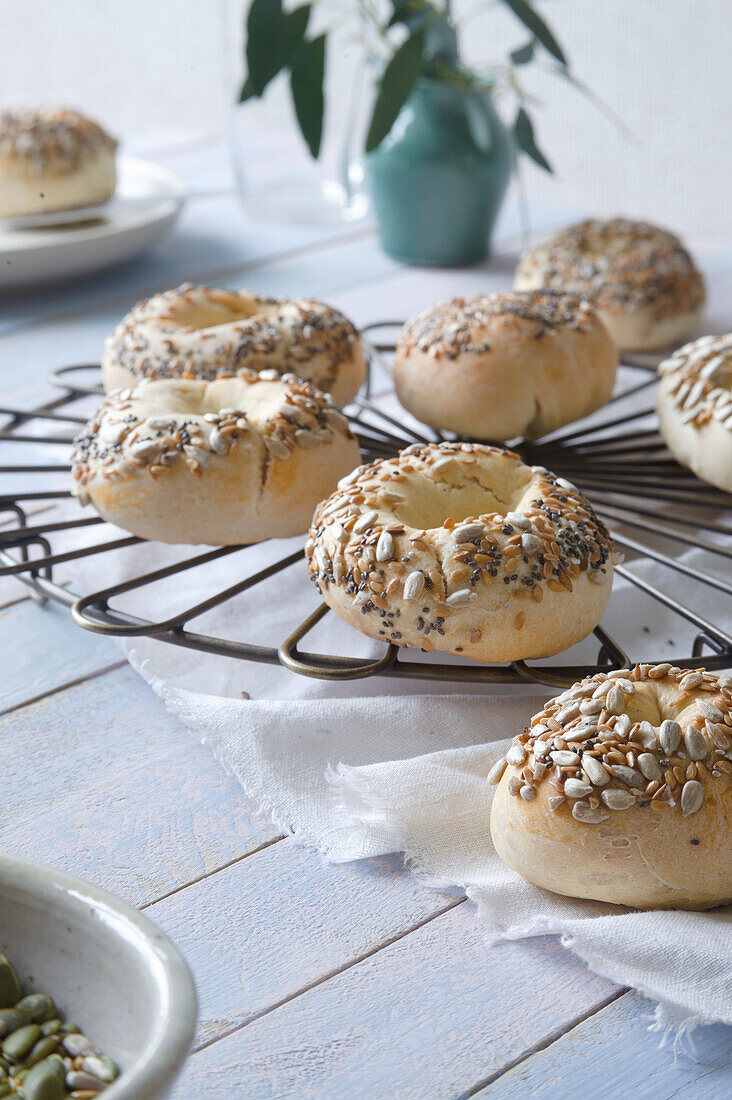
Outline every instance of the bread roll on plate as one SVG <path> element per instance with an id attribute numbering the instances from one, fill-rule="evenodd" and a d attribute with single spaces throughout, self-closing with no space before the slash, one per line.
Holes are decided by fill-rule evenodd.
<path id="1" fill-rule="evenodd" d="M 11 108 L 0 112 L 0 218 L 12 218 L 95 205 L 104 202 L 113 195 L 116 187 L 116 142 L 102 127 L 77 111 L 59 107 L 37 109 Z"/>

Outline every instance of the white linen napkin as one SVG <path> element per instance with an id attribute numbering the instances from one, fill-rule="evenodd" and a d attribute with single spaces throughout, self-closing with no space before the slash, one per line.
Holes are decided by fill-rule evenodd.
<path id="1" fill-rule="evenodd" d="M 512 737 L 551 694 L 546 688 L 455 691 L 450 685 L 381 678 L 335 685 L 298 677 L 279 667 L 258 666 L 184 650 L 145 638 L 123 643 L 130 660 L 168 706 L 215 754 L 227 771 L 235 775 L 261 812 L 300 843 L 317 848 L 327 860 L 340 861 L 399 851 L 427 885 L 461 887 L 475 903 L 489 935 L 502 939 L 554 933 L 601 975 L 639 990 L 656 1002 L 656 1025 L 680 1035 L 702 1022 L 732 1022 L 732 908 L 699 914 L 666 911 L 650 913 L 563 898 L 530 885 L 503 865 L 492 848 L 488 823 L 492 791 L 484 777 Z M 201 618 L 193 628 L 221 636 L 273 643 L 317 605 L 317 594 L 305 583 L 300 561 L 284 573 Z M 636 658 L 688 654 L 695 630 L 619 579 L 603 624 Z M 719 594 L 677 578 L 647 560 L 632 569 L 692 604 L 699 613 L 724 626 Z M 230 558 L 186 576 L 185 605 L 191 604 L 242 575 Z M 379 649 L 329 614 L 319 629 L 319 641 L 334 652 L 375 654 Z M 125 577 L 144 559 L 146 569 L 190 551 L 156 548 L 154 561 L 147 546 L 131 548 L 117 573 Z M 683 561 L 732 579 L 730 563 L 693 550 Z M 566 654 L 566 661 L 594 661 L 597 642 L 589 639 Z M 164 605 L 156 596 L 156 613 L 181 607 L 181 592 L 171 580 Z M 245 550 L 249 571 L 270 558 L 271 551 L 262 547 Z M 145 595 L 124 605 L 145 614 Z M 104 583 L 114 583 L 115 575 L 107 571 Z"/>

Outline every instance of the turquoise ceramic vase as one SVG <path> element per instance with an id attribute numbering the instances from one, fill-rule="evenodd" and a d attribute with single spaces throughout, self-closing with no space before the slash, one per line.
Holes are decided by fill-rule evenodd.
<path id="1" fill-rule="evenodd" d="M 450 266 L 470 264 L 482 260 L 489 252 L 491 234 L 515 164 L 514 140 L 493 107 L 490 90 L 463 89 L 442 81 L 422 79 L 404 106 L 386 139 L 365 159 L 383 249 L 394 258 L 411 263 Z"/>

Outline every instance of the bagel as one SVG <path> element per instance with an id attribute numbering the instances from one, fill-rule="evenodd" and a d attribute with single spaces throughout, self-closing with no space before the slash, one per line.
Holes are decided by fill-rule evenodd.
<path id="1" fill-rule="evenodd" d="M 66 108 L 43 108 L 35 110 L 12 108 L 0 112 L 0 217 L 11 218 L 100 204 L 113 196 L 116 186 L 115 141 L 101 126 L 76 111 Z"/>
<path id="2" fill-rule="evenodd" d="M 518 265 L 514 285 L 518 291 L 542 287 L 578 294 L 592 300 L 610 335 L 622 351 L 653 351 L 675 345 L 693 335 L 701 320 L 706 295 L 703 278 L 690 255 L 676 235 L 648 223 L 616 218 L 605 221 L 592 219 L 558 232 L 527 251 Z"/>
<path id="3" fill-rule="evenodd" d="M 515 453 L 479 444 L 444 443 L 409 447 L 396 457 L 361 466 L 339 482 L 337 491 L 317 508 L 305 548 L 309 572 L 327 604 L 343 619 L 368 636 L 397 644 L 461 654 L 485 663 L 552 656 L 584 637 L 598 624 L 609 598 L 613 571 L 611 543 L 606 529 L 574 486 L 539 467 L 527 467 Z"/>
<path id="4" fill-rule="evenodd" d="M 587 678 L 550 702 L 513 741 L 505 759 L 497 763 L 488 779 L 498 784 L 491 811 L 490 827 L 495 848 L 507 865 L 533 883 L 561 894 L 644 908 L 701 909 L 732 902 L 732 678 L 698 670 L 686 671 L 665 664 L 644 665 Z"/>
<path id="5" fill-rule="evenodd" d="M 364 355 L 355 327 L 338 311 L 317 301 L 264 298 L 246 290 L 239 293 L 185 284 L 140 302 L 127 314 L 107 342 L 102 361 L 103 381 L 107 390 L 133 385 L 141 379 L 184 378 L 206 382 L 242 369 L 293 374 L 313 383 L 321 391 L 331 393 L 339 408 L 353 400 L 366 375 Z"/>
<path id="6" fill-rule="evenodd" d="M 720 336 L 706 336 L 681 348 L 659 366 L 660 382 L 657 397 L 657 409 L 661 433 L 670 451 L 679 462 L 693 471 L 698 477 L 723 490 L 732 493 L 732 333 Z"/>
<path id="7" fill-rule="evenodd" d="M 359 461 L 358 444 L 342 414 L 333 406 L 331 398 L 291 375 L 269 381 L 254 372 L 244 372 L 209 383 L 177 380 L 142 381 L 134 388 L 111 392 L 76 441 L 72 455 L 73 493 L 84 504 L 90 502 L 102 517 L 140 537 L 168 543 L 235 545 L 305 533 L 317 502 L 330 492 L 339 478 Z"/>
<path id="8" fill-rule="evenodd" d="M 436 428 L 485 441 L 506 441 L 521 436 L 532 440 L 598 409 L 609 400 L 615 380 L 618 357 L 615 346 L 589 303 L 575 296 L 543 291 L 511 292 L 446 301 L 417 315 L 404 327 L 397 341 L 394 376 L 397 395 L 402 405 L 419 420 Z"/>

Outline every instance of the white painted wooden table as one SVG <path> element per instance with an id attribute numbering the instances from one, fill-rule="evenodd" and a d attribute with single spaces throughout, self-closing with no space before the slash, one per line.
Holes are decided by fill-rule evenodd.
<path id="1" fill-rule="evenodd" d="M 729 1097 L 732 1093 L 732 1029 L 714 1026 L 698 1033 L 695 1059 L 659 1047 L 659 1036 L 647 1033 L 650 1003 L 596 975 L 551 938 L 486 946 L 472 906 L 461 896 L 425 890 L 403 871 L 398 857 L 330 867 L 253 818 L 242 792 L 124 662 L 115 643 L 77 629 L 58 607 L 36 607 L 16 580 L 0 582 L 0 720 L 5 806 L 0 822 L 2 850 L 72 870 L 146 910 L 180 945 L 193 970 L 200 997 L 200 1021 L 192 1055 L 175 1092 L 175 1099 L 267 1097 L 339 1098 L 578 1097 Z M 439 296 L 509 283 L 518 243 L 516 213 L 508 211 L 491 264 L 468 272 L 416 272 L 399 267 L 381 254 L 368 225 L 319 231 L 249 224 L 230 198 L 195 203 L 186 212 L 175 235 L 150 256 L 83 284 L 0 303 L 0 383 L 4 399 L 13 392 L 39 397 L 47 371 L 65 362 L 97 360 L 104 337 L 135 298 L 188 279 L 275 293 L 321 296 L 345 308 L 359 323 L 411 312 Z M 196 187 L 227 184 L 224 148 L 202 142 L 156 152 Z M 729 273 L 732 256 L 717 259 Z"/>

